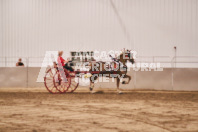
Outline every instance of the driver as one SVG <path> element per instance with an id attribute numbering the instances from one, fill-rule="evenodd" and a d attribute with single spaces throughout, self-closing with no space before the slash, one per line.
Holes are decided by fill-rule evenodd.
<path id="1" fill-rule="evenodd" d="M 74 70 L 71 66 L 71 61 L 69 59 L 65 60 L 62 58 L 63 52 L 64 51 L 59 51 L 58 54 L 58 61 L 57 59 L 59 67 L 60 65 L 64 66 L 62 67 L 70 71 L 74 71 Z"/>

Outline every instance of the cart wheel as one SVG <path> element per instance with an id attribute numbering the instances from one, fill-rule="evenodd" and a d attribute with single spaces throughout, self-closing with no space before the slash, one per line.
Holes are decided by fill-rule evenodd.
<path id="1" fill-rule="evenodd" d="M 79 84 L 79 75 L 77 74 L 74 73 L 76 72 L 70 72 L 71 82 L 70 86 L 67 91 L 69 93 L 70 93 L 74 92 L 77 88 Z"/>
<path id="2" fill-rule="evenodd" d="M 60 93 L 59 90 L 57 90 L 56 86 L 55 88 L 55 84 L 54 75 L 55 75 L 57 71 L 53 68 L 49 68 L 51 69 L 47 69 L 44 79 L 44 84 L 47 90 L 51 93 L 55 94 Z"/>
<path id="3" fill-rule="evenodd" d="M 71 78 L 67 70 L 62 71 L 64 70 L 57 72 L 54 77 L 55 82 L 55 86 L 57 90 L 61 93 L 65 93 L 67 91 L 70 86 L 71 82 Z M 64 76 L 65 74 L 65 78 Z"/>

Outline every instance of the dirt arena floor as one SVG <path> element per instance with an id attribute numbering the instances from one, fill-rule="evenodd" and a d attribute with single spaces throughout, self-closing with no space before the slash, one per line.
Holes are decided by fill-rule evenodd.
<path id="1" fill-rule="evenodd" d="M 19 132 L 28 131 L 26 132 L 57 131 L 84 131 L 88 132 L 99 131 L 115 131 L 122 132 L 120 131 L 141 132 L 198 132 L 198 92 L 182 92 L 160 91 L 125 91 L 125 93 L 120 95 L 113 91 L 104 89 L 104 91 L 97 94 L 90 94 L 87 89 L 85 90 L 78 90 L 72 94 L 55 94 L 57 95 L 50 94 L 43 88 L 38 89 L 34 88 L 23 89 L 21 88 L 0 88 L 0 132 L 10 132 L 14 131 Z"/>

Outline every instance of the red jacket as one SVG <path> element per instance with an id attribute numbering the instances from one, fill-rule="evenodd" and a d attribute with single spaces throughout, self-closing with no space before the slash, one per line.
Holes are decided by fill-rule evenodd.
<path id="1" fill-rule="evenodd" d="M 58 60 L 58 64 L 62 64 L 62 66 L 66 65 L 64 64 L 65 60 L 60 56 L 59 55 L 57 62 Z"/>

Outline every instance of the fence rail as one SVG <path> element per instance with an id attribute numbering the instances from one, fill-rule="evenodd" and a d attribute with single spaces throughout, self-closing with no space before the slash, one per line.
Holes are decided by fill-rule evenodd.
<path id="1" fill-rule="evenodd" d="M 170 56 L 137 56 L 137 59 L 134 61 L 137 63 L 160 63 L 161 65 L 161 67 L 172 68 L 183 68 L 187 67 L 192 68 L 198 68 L 198 56 L 176 56 L 171 58 Z M 43 63 L 48 64 L 52 63 L 52 62 L 51 58 L 45 58 L 45 60 L 44 61 L 44 57 L 22 57 L 22 62 L 23 62 L 25 67 L 41 67 Z M 17 62 L 20 57 L 0 57 L 0 67 L 15 67 Z"/>

